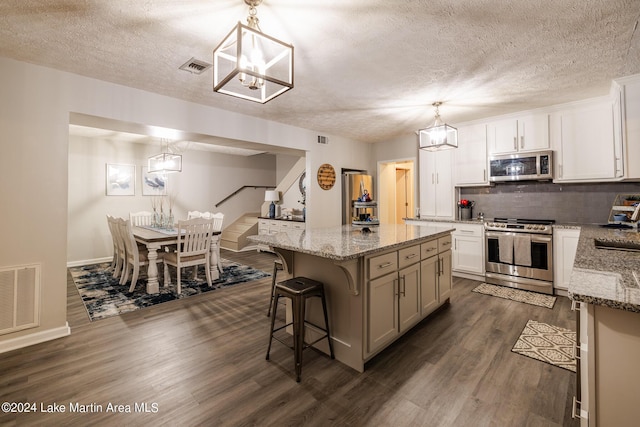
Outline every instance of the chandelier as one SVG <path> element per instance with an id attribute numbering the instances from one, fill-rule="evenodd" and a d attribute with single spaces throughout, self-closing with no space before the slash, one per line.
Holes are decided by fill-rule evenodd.
<path id="1" fill-rule="evenodd" d="M 439 107 L 443 102 L 435 102 L 432 104 L 435 108 L 435 120 L 433 126 L 418 130 L 419 140 L 419 148 L 424 150 L 433 151 L 452 148 L 457 148 L 458 144 L 457 139 L 457 129 L 442 122 L 439 113 Z"/>
<path id="2" fill-rule="evenodd" d="M 261 4 L 263 0 L 243 0 L 249 7 L 249 14 L 246 25 L 239 23 L 213 51 L 214 92 L 221 93 L 261 103 L 265 103 L 293 88 L 293 46 L 263 33 L 259 26 L 256 7 Z"/>
<path id="3" fill-rule="evenodd" d="M 171 153 L 169 151 L 169 143 L 167 139 L 165 151 L 163 148 L 163 142 L 161 139 L 161 153 L 148 158 L 148 173 L 167 173 L 182 172 L 182 155 Z"/>

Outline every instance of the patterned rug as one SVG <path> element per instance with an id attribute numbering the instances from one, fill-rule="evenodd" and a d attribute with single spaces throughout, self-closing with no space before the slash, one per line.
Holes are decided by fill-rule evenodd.
<path id="1" fill-rule="evenodd" d="M 576 361 L 574 355 L 574 345 L 576 341 L 576 333 L 570 330 L 532 320 L 529 320 L 520 336 L 512 349 L 513 352 L 548 363 L 555 366 L 574 372 L 576 372 Z"/>
<path id="2" fill-rule="evenodd" d="M 146 293 L 146 276 L 139 279 L 133 293 L 129 293 L 129 284 L 123 285 L 118 285 L 118 279 L 114 279 L 108 269 L 109 263 L 96 264 L 69 268 L 71 275 L 89 315 L 92 321 L 123 314 L 128 312 L 166 302 L 199 294 L 240 283 L 256 280 L 271 275 L 262 271 L 243 265 L 222 259 L 223 272 L 218 280 L 214 280 L 211 288 L 207 284 L 203 266 L 198 271 L 198 280 L 192 280 L 191 268 L 186 268 L 182 283 L 182 292 L 179 296 L 175 294 L 175 277 L 172 276 L 172 284 L 167 289 L 161 284 L 159 293 L 151 295 Z M 170 269 L 174 274 L 176 270 Z"/>
<path id="3" fill-rule="evenodd" d="M 552 309 L 556 301 L 556 297 L 535 292 L 531 292 L 513 288 L 483 283 L 472 290 L 474 292 L 498 297 L 515 301 Z"/>

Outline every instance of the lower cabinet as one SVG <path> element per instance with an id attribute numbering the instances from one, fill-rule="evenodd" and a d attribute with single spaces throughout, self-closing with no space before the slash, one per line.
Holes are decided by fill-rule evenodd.
<path id="1" fill-rule="evenodd" d="M 366 272 L 368 279 L 366 288 L 367 308 L 366 321 L 367 333 L 366 354 L 370 355 L 383 348 L 396 338 L 408 330 L 446 301 L 450 296 L 452 287 L 451 266 L 451 235 L 428 242 L 369 258 L 366 263 Z"/>
<path id="2" fill-rule="evenodd" d="M 484 250 L 484 226 L 481 224 L 476 224 L 456 223 L 453 235 L 452 269 L 456 272 L 466 273 L 483 276 L 485 273 Z"/>
<path id="3" fill-rule="evenodd" d="M 554 228 L 553 235 L 554 291 L 558 291 L 567 292 L 569 284 L 577 249 L 580 232 L 580 229 L 566 229 Z"/>
<path id="4" fill-rule="evenodd" d="M 581 358 L 577 360 L 576 391 L 573 407 L 573 416 L 580 419 L 580 426 L 636 426 L 640 417 L 640 407 L 637 402 L 640 391 L 640 371 L 637 366 L 640 359 L 640 313 L 591 304 L 579 303 L 579 313 L 576 317 L 578 334 L 577 347 Z"/>

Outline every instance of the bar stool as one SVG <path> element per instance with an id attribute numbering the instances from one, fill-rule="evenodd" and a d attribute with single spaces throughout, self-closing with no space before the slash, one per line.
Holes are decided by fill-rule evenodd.
<path id="1" fill-rule="evenodd" d="M 286 345 L 288 344 L 273 335 L 278 331 L 293 324 L 293 337 L 294 345 L 291 347 L 294 352 L 294 359 L 296 375 L 296 381 L 300 382 L 301 378 L 302 362 L 302 356 L 303 350 L 325 338 L 328 340 L 331 360 L 335 358 L 331 339 L 330 335 L 323 283 L 304 277 L 297 277 L 276 284 L 274 291 L 274 311 L 271 317 L 270 337 L 266 357 L 268 361 L 272 340 L 274 338 L 278 341 Z M 305 307 L 307 298 L 316 297 L 321 298 L 325 325 L 324 329 L 305 319 Z M 291 322 L 274 329 L 278 300 L 280 296 L 290 298 L 292 302 L 292 308 L 293 318 Z M 308 344 L 304 343 L 305 328 L 305 324 L 309 324 L 324 332 L 322 336 L 316 340 Z"/>
<path id="2" fill-rule="evenodd" d="M 274 264 L 272 276 L 271 289 L 271 295 L 270 302 L 267 314 L 268 318 L 271 314 L 272 308 L 275 295 L 275 291 L 277 272 L 283 270 L 283 266 L 282 262 L 279 258 L 274 260 Z"/>

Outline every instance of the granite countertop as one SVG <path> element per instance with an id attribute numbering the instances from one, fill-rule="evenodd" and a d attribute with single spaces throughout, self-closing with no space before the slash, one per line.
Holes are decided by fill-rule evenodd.
<path id="1" fill-rule="evenodd" d="M 293 222 L 297 222 L 304 223 L 305 221 L 304 219 L 300 218 L 295 218 L 295 217 L 288 219 L 290 218 L 280 217 L 271 218 L 269 217 L 260 216 L 257 218 L 261 219 L 272 220 L 282 221 Z"/>
<path id="2" fill-rule="evenodd" d="M 636 312 L 640 312 L 640 252 L 595 248 L 594 238 L 604 242 L 640 244 L 640 233 L 636 229 L 620 230 L 603 228 L 595 225 L 582 225 L 574 265 L 568 290 L 569 297 L 574 300 L 619 309 Z"/>
<path id="3" fill-rule="evenodd" d="M 455 229 L 448 226 L 422 226 L 398 224 L 383 224 L 369 228 L 373 231 L 364 233 L 361 228 L 349 225 L 327 228 L 315 228 L 304 230 L 289 230 L 273 234 L 256 235 L 247 237 L 250 241 L 270 246 L 318 256 L 334 260 L 343 261 L 403 246 L 413 242 L 418 243 L 422 241 L 447 235 Z"/>

